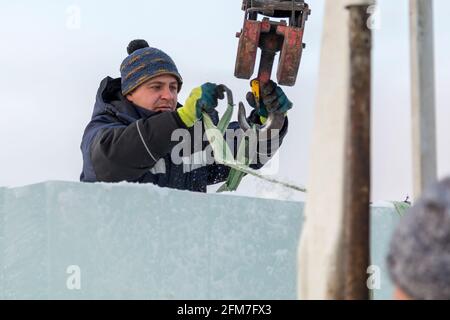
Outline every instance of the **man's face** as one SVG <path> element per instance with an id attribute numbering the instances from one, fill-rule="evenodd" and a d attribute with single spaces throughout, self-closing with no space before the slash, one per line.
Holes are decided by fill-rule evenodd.
<path id="1" fill-rule="evenodd" d="M 178 83 L 175 77 L 171 75 L 161 75 L 146 82 L 141 85 L 132 92 L 126 96 L 127 99 L 137 105 L 145 109 L 153 111 L 175 111 L 177 105 Z"/>

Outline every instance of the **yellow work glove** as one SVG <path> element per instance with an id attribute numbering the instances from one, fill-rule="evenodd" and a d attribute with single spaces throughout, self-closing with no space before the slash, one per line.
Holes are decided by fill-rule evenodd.
<path id="1" fill-rule="evenodd" d="M 213 83 L 206 83 L 201 86 L 193 89 L 190 94 L 183 106 L 177 109 L 178 114 L 183 122 L 188 127 L 192 127 L 194 123 L 202 118 L 202 111 L 208 112 L 214 109 L 218 106 L 218 99 L 224 99 L 224 93 L 220 90 L 218 90 L 218 86 Z"/>

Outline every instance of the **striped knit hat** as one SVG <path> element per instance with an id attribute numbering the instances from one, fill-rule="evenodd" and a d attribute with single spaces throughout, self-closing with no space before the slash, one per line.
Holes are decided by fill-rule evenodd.
<path id="1" fill-rule="evenodd" d="M 164 52 L 158 49 L 149 47 L 148 43 L 144 40 L 132 40 L 128 46 L 127 51 L 129 55 L 122 63 L 120 68 L 121 76 L 122 94 L 125 96 L 130 93 L 139 86 L 145 82 L 155 77 L 168 74 L 174 76 L 178 82 L 178 91 L 180 90 L 183 82 L 175 64 L 171 58 Z"/>

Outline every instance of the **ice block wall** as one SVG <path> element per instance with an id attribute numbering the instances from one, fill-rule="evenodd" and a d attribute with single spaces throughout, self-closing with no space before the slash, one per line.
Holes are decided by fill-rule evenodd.
<path id="1" fill-rule="evenodd" d="M 0 299 L 296 299 L 297 246 L 302 224 L 303 203 L 213 194 L 202 194 L 159 188 L 152 185 L 120 184 L 85 184 L 73 182 L 48 182 L 17 188 L 0 188 Z M 387 275 L 384 261 L 392 231 L 400 216 L 390 207 L 379 207 L 372 210 L 372 262 L 375 266 L 375 283 L 374 298 L 390 299 L 393 287 Z"/>

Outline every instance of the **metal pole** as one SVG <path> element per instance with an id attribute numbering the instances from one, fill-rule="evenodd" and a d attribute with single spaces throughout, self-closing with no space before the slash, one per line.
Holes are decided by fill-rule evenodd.
<path id="1" fill-rule="evenodd" d="M 434 52 L 433 17 L 433 0 L 410 0 L 410 25 L 411 47 L 411 71 L 412 79 L 411 83 L 413 146 L 413 180 L 414 194 L 415 200 L 420 195 L 425 187 L 436 181 L 437 177 L 436 143 L 435 98 Z"/>
<path id="2" fill-rule="evenodd" d="M 368 220 L 370 177 L 370 140 L 370 36 L 364 28 L 367 20 L 360 17 L 363 13 L 356 9 L 362 7 L 366 8 L 375 2 L 371 0 L 327 0 L 325 8 L 318 90 L 309 174 L 307 199 L 305 206 L 305 220 L 298 249 L 298 298 L 303 299 L 346 299 L 346 283 L 357 283 L 358 287 L 366 284 L 367 277 L 368 237 Z M 346 257 L 355 257 L 355 263 L 347 269 L 356 275 L 351 275 L 347 282 L 346 261 Z M 357 33 L 349 32 L 350 12 L 348 6 L 355 9 L 360 19 L 352 18 L 351 26 Z M 348 293 L 359 298 L 367 298 L 367 294 L 352 289 Z M 346 241 L 352 243 L 355 249 L 344 246 Z M 357 215 L 354 221 L 353 214 L 347 216 L 349 209 Z M 352 237 L 346 236 L 346 232 L 353 233 Z M 353 221 L 348 230 L 349 220 Z M 361 240 L 363 244 L 357 247 Z"/>
<path id="3" fill-rule="evenodd" d="M 367 269 L 370 263 L 370 180 L 370 162 L 371 94 L 371 66 L 372 32 L 367 26 L 369 5 L 353 5 L 348 7 L 350 15 L 349 19 L 350 61 L 350 88 L 349 111 L 345 151 L 346 165 L 344 180 L 345 189 L 344 196 L 344 249 L 345 299 L 369 300 L 369 291 L 367 287 Z"/>

